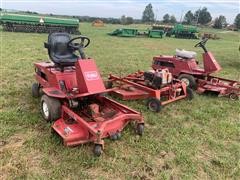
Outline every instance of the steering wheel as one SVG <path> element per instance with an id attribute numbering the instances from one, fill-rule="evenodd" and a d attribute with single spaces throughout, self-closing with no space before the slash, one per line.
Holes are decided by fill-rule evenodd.
<path id="1" fill-rule="evenodd" d="M 88 37 L 84 36 L 79 36 L 77 37 L 72 39 L 67 43 L 67 47 L 68 46 L 74 49 L 80 49 L 88 47 L 88 46 L 90 43 L 90 39 Z M 79 42 L 73 42 L 79 39 L 81 40 L 79 44 Z M 88 42 L 84 43 L 86 39 L 86 41 Z"/>
<path id="2" fill-rule="evenodd" d="M 196 44 L 194 47 L 201 47 L 205 46 L 205 45 L 208 40 L 208 38 L 207 38 L 205 39 L 204 39 Z"/>

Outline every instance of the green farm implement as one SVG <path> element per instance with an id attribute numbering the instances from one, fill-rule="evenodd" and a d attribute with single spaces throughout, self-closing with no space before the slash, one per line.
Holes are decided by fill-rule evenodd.
<path id="1" fill-rule="evenodd" d="M 42 33 L 61 32 L 66 32 L 74 34 L 79 34 L 79 20 L 74 18 L 63 18 L 46 16 L 36 15 L 32 15 L 16 13 L 1 12 L 0 20 L 0 24 L 2 24 L 3 28 L 3 30 L 7 31 L 18 32 L 33 32 Z"/>
<path id="2" fill-rule="evenodd" d="M 174 29 L 172 29 L 166 33 L 166 37 L 167 36 L 171 37 L 173 34 L 175 38 L 179 38 L 192 39 L 197 39 L 196 33 L 198 33 L 198 31 L 197 27 L 193 26 L 185 26 L 181 24 L 177 24 L 172 28 Z"/>
<path id="3" fill-rule="evenodd" d="M 164 31 L 160 30 L 148 30 L 140 31 L 137 29 L 124 28 L 120 29 L 117 29 L 110 33 L 108 33 L 109 35 L 123 37 L 132 37 L 143 36 L 153 38 L 162 38 L 164 34 Z"/>

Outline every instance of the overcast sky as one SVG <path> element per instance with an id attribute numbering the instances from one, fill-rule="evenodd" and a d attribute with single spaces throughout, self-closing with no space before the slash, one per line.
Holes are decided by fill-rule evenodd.
<path id="1" fill-rule="evenodd" d="M 176 16 L 177 20 L 180 20 L 182 13 L 183 15 L 189 10 L 194 11 L 202 7 L 207 7 L 211 14 L 213 19 L 219 15 L 223 15 L 227 18 L 227 22 L 232 23 L 237 14 L 240 12 L 240 0 L 178 0 L 116 0 L 40 0 L 1 0 L 1 8 L 7 9 L 24 10 L 34 11 L 42 13 L 51 13 L 56 14 L 88 16 L 109 17 L 114 17 L 118 18 L 124 15 L 129 16 L 140 19 L 142 17 L 142 13 L 145 7 L 148 3 L 152 3 L 154 12 L 158 20 L 161 20 L 164 14 L 168 13 Z"/>

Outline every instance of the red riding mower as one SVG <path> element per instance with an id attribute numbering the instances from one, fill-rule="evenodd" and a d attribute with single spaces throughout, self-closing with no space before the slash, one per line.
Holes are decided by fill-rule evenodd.
<path id="1" fill-rule="evenodd" d="M 199 67 L 198 62 L 195 58 L 196 54 L 195 52 L 182 50 L 177 50 L 176 55 L 174 56 L 164 56 L 162 55 L 154 57 L 152 66 L 155 70 L 159 69 L 168 68 L 175 78 L 177 78 L 184 82 L 190 87 L 197 90 L 197 92 L 201 94 L 205 92 L 214 92 L 221 96 L 227 96 L 233 100 L 238 100 L 240 97 L 240 82 L 232 80 L 216 77 L 210 75 L 211 73 L 215 73 L 221 70 L 220 66 L 214 57 L 213 54 L 206 49 L 205 45 L 208 40 L 209 39 L 205 39 L 195 45 L 195 47 L 200 47 L 204 50 L 203 57 L 203 62 L 204 68 Z"/>
<path id="2" fill-rule="evenodd" d="M 175 101 L 186 98 L 190 100 L 193 98 L 193 93 L 191 89 L 187 87 L 185 83 L 173 78 L 171 73 L 169 73 L 168 69 L 163 69 L 161 70 L 152 70 L 144 72 L 143 71 L 139 71 L 135 73 L 128 75 L 124 77 L 118 77 L 113 75 L 109 75 L 109 78 L 107 82 L 107 88 L 113 88 L 111 94 L 119 96 L 121 99 L 126 100 L 147 99 L 147 105 L 148 109 L 154 112 L 159 112 L 162 106 Z"/>
<path id="3" fill-rule="evenodd" d="M 47 62 L 35 63 L 36 74 L 35 75 L 37 82 L 32 85 L 32 93 L 35 98 L 41 96 L 41 114 L 46 121 L 53 121 L 52 129 L 63 139 L 64 146 L 75 146 L 79 144 L 90 142 L 95 142 L 94 154 L 98 156 L 101 154 L 104 147 L 104 141 L 101 139 L 108 137 L 115 140 L 119 138 L 123 129 L 129 122 L 133 122 L 135 125 L 136 131 L 139 135 L 143 135 L 144 125 L 143 117 L 137 112 L 102 95 L 110 91 L 105 89 L 105 87 L 94 60 L 86 57 L 83 50 L 85 48 L 89 45 L 90 41 L 87 37 L 81 36 L 71 39 L 70 35 L 66 33 L 51 33 L 48 38 L 48 43 L 45 43 L 49 56 L 53 63 Z M 79 51 L 79 55 L 76 55 L 75 51 Z"/>

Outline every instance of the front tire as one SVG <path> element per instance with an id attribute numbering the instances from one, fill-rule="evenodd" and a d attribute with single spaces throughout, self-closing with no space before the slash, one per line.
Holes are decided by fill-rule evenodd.
<path id="1" fill-rule="evenodd" d="M 195 78 L 191 75 L 187 74 L 182 74 L 177 78 L 180 80 L 185 83 L 186 83 L 187 86 L 194 90 L 196 89 L 197 85 Z"/>
<path id="2" fill-rule="evenodd" d="M 38 83 L 33 83 L 32 86 L 32 90 L 31 88 L 32 92 L 32 95 L 35 99 L 36 98 L 40 97 L 40 87 Z"/>
<path id="3" fill-rule="evenodd" d="M 61 104 L 59 100 L 55 98 L 50 97 L 46 95 L 43 95 L 41 99 L 40 105 L 42 117 L 48 122 L 51 122 L 56 120 L 60 118 L 61 114 Z"/>

